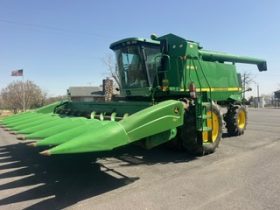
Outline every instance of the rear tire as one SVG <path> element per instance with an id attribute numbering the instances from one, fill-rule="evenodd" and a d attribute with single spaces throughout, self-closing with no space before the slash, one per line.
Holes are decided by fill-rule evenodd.
<path id="1" fill-rule="evenodd" d="M 206 132 L 207 131 L 201 132 L 197 131 L 196 128 L 195 107 L 190 107 L 191 110 L 185 112 L 184 123 L 182 127 L 181 133 L 181 137 L 182 145 L 187 152 L 194 155 L 204 155 L 209 154 L 215 152 L 215 151 L 219 144 L 222 136 L 222 116 L 220 111 L 216 103 L 211 106 L 207 107 L 207 113 L 211 115 L 211 107 L 212 107 L 213 125 L 212 124 L 212 120 L 208 118 L 208 127 L 212 127 L 212 131 Z"/>
<path id="2" fill-rule="evenodd" d="M 238 136 L 244 134 L 244 132 L 247 126 L 247 111 L 245 106 L 241 106 L 237 105 L 239 106 L 233 106 L 229 107 L 227 112 L 225 116 L 226 127 L 229 135 L 232 136 Z"/>

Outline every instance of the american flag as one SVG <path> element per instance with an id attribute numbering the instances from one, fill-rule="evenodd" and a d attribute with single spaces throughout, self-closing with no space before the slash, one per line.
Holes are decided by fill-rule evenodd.
<path id="1" fill-rule="evenodd" d="M 15 70 L 11 72 L 11 76 L 23 76 L 23 69 L 18 69 L 20 70 Z"/>

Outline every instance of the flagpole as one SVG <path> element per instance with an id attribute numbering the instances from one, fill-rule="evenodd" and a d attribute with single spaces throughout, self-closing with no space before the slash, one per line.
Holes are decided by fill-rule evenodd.
<path id="1" fill-rule="evenodd" d="M 24 74 L 22 74 L 23 90 L 23 110 L 24 112 L 26 108 L 25 99 L 25 87 L 24 78 Z"/>
<path id="2" fill-rule="evenodd" d="M 26 109 L 26 104 L 25 95 L 26 97 L 25 90 L 26 90 L 25 87 L 25 83 L 23 69 L 17 69 L 19 70 L 15 70 L 11 72 L 11 76 L 21 76 L 22 78 L 22 108 L 24 112 Z"/>

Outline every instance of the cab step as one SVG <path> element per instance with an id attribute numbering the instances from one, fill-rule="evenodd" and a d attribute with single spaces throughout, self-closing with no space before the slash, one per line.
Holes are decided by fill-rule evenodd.
<path id="1" fill-rule="evenodd" d="M 208 131 L 206 132 L 211 131 L 212 131 L 212 128 L 208 127 L 201 127 L 203 128 L 199 128 L 198 131 L 203 132 L 204 131 Z"/>
<path id="2" fill-rule="evenodd" d="M 198 118 L 201 119 L 212 119 L 212 117 L 208 115 L 202 114 L 204 115 L 199 115 Z"/>

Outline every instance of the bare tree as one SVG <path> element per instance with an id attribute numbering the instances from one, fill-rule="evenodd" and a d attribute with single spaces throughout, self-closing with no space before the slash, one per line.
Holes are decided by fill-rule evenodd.
<path id="1" fill-rule="evenodd" d="M 241 78 L 242 86 L 244 90 L 243 96 L 245 99 L 245 92 L 248 90 L 252 90 L 250 86 L 254 83 L 256 83 L 255 80 L 255 75 L 254 75 L 250 72 L 245 72 L 241 74 Z"/>
<path id="2" fill-rule="evenodd" d="M 242 86 L 245 88 L 249 88 L 254 82 L 255 84 L 255 75 L 254 75 L 250 72 L 243 72 L 245 73 L 241 74 Z"/>
<path id="3" fill-rule="evenodd" d="M 2 102 L 4 107 L 11 110 L 16 113 L 20 110 L 35 108 L 43 105 L 46 98 L 46 93 L 37 85 L 33 82 L 28 80 L 24 82 L 22 81 L 18 81 L 10 83 L 6 88 L 2 89 L 1 94 Z"/>
<path id="4" fill-rule="evenodd" d="M 120 77 L 119 73 L 118 68 L 115 62 L 114 57 L 112 54 L 107 54 L 107 56 L 106 54 L 102 60 L 104 64 L 107 68 L 107 70 L 109 74 L 110 77 L 112 77 L 118 86 L 119 87 L 121 87 Z"/>

